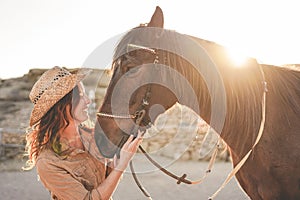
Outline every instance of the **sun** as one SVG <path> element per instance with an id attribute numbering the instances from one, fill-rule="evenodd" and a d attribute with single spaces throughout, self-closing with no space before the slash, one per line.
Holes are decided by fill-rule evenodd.
<path id="1" fill-rule="evenodd" d="M 233 66 L 238 68 L 243 67 L 245 63 L 246 63 L 249 58 L 246 54 L 241 51 L 237 49 L 231 48 L 226 48 L 227 53 L 229 57 L 233 64 Z"/>

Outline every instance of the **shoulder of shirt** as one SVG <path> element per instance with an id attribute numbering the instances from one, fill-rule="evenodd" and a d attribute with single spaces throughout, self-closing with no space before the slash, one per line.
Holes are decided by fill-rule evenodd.
<path id="1" fill-rule="evenodd" d="M 38 162 L 38 161 L 43 160 L 47 160 L 55 162 L 56 161 L 59 159 L 60 159 L 54 152 L 48 149 L 43 149 L 40 153 L 37 158 L 37 164 Z"/>

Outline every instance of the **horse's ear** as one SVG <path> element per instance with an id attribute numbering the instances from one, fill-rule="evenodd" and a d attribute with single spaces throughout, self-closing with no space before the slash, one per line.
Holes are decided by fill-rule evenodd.
<path id="1" fill-rule="evenodd" d="M 154 13 L 153 14 L 151 19 L 149 23 L 148 22 L 148 27 L 158 27 L 163 28 L 164 22 L 164 18 L 162 10 L 159 6 L 157 6 Z"/>

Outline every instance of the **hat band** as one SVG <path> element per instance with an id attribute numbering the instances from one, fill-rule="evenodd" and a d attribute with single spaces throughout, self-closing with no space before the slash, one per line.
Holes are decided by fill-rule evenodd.
<path id="1" fill-rule="evenodd" d="M 53 85 L 54 83 L 55 82 L 59 80 L 59 79 L 68 75 L 71 75 L 71 73 L 67 71 L 65 71 L 61 69 L 58 73 L 53 79 L 50 83 L 49 85 Z M 42 89 L 38 94 L 39 95 L 36 95 L 32 102 L 34 103 L 32 104 L 36 104 L 39 99 L 40 99 L 43 94 L 48 88 L 49 87 L 46 87 Z"/>

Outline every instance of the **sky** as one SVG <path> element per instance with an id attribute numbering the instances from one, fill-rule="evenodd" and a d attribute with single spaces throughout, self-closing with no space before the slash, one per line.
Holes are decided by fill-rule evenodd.
<path id="1" fill-rule="evenodd" d="M 112 0 L 106 1 L 90 0 L 0 0 L 0 75 L 2 79 L 22 76 L 32 68 L 50 68 L 54 66 L 79 67 L 83 65 L 90 54 L 98 47 L 141 23 L 145 23 L 149 21 L 157 5 L 161 7 L 164 13 L 165 28 L 215 42 L 229 48 L 234 55 L 244 55 L 254 57 L 261 63 L 277 65 L 288 64 L 300 64 L 300 56 L 298 48 L 300 47 L 300 30 L 299 21 L 300 17 L 297 0 L 202 0 L 186 0 L 182 1 L 160 0 Z M 102 68 L 110 68 L 105 63 Z M 109 48 L 106 53 L 113 54 Z"/>

